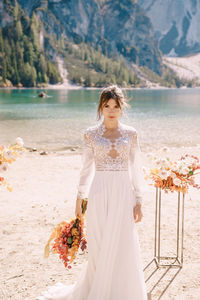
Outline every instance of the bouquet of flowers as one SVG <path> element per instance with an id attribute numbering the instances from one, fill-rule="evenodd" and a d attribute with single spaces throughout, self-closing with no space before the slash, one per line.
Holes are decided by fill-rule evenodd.
<path id="1" fill-rule="evenodd" d="M 168 191 L 174 192 L 175 191 L 179 191 L 183 193 L 187 193 L 190 185 L 200 190 L 200 185 L 195 183 L 195 179 L 194 176 L 200 173 L 200 163 L 199 158 L 193 155 L 186 154 L 182 156 L 177 161 L 173 161 L 168 157 L 163 158 L 155 156 L 149 154 L 148 156 L 153 162 L 153 167 L 147 169 L 145 168 L 143 169 L 146 174 L 145 179 L 150 179 L 154 181 L 154 186 L 161 188 L 168 194 Z M 169 148 L 165 147 L 160 151 L 167 152 Z"/>
<path id="2" fill-rule="evenodd" d="M 79 246 L 83 252 L 87 247 L 86 233 L 85 222 L 85 212 L 87 208 L 87 198 L 82 200 L 82 208 L 83 218 L 79 218 L 79 217 L 71 219 L 67 221 L 64 221 L 57 225 L 55 229 L 53 230 L 47 243 L 45 247 L 44 253 L 44 257 L 48 258 L 50 251 L 50 246 L 54 255 L 55 253 L 59 254 L 59 258 L 63 261 L 65 267 L 71 268 L 70 262 L 71 264 L 75 258 L 79 248 Z M 53 243 L 50 245 L 51 241 Z"/>
<path id="3" fill-rule="evenodd" d="M 0 146 L 0 173 L 8 170 L 8 165 L 12 163 L 16 160 L 14 156 L 18 156 L 27 149 L 23 148 L 24 143 L 22 139 L 23 138 L 17 137 L 16 140 L 15 144 L 11 145 L 7 147 L 3 145 Z M 0 187 L 3 185 L 7 187 L 7 190 L 12 191 L 12 188 L 7 182 L 3 176 L 0 176 Z"/>

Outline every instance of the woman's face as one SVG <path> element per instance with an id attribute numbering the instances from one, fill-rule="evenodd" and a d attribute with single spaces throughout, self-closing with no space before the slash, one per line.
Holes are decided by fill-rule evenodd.
<path id="1" fill-rule="evenodd" d="M 120 117 L 121 113 L 121 108 L 120 108 L 115 100 L 111 98 L 107 103 L 103 106 L 102 113 L 104 117 L 104 119 L 112 120 L 116 120 Z"/>

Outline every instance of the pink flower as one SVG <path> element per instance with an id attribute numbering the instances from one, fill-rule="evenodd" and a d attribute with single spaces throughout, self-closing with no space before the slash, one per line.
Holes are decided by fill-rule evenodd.
<path id="1" fill-rule="evenodd" d="M 0 164 L 0 172 L 3 171 L 7 171 L 8 167 L 9 166 L 5 163 L 1 163 L 3 164 Z"/>

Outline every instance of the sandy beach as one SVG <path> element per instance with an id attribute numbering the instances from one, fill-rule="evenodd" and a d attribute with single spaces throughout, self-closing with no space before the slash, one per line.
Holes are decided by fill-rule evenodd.
<path id="1" fill-rule="evenodd" d="M 33 300 L 46 290 L 47 286 L 52 285 L 59 281 L 65 284 L 69 284 L 75 282 L 82 267 L 87 258 L 87 253 L 79 254 L 72 269 L 65 269 L 63 263 L 59 260 L 57 255 L 51 255 L 47 259 L 43 257 L 44 247 L 52 230 L 57 224 L 74 216 L 76 193 L 81 163 L 81 153 L 70 151 L 57 153 L 48 153 L 48 155 L 41 155 L 37 152 L 27 152 L 14 163 L 10 167 L 6 174 L 7 181 L 11 184 L 13 191 L 1 190 L 0 195 L 1 206 L 0 215 L 1 228 L 0 235 L 1 240 L 0 251 L 1 268 L 0 273 L 0 299 L 5 300 L 11 299 L 16 300 Z M 199 230 L 200 226 L 200 214 L 199 191 L 192 188 L 186 198 L 185 205 L 184 257 L 183 267 L 165 293 L 162 299 L 168 299 L 195 300 L 199 299 L 200 279 L 200 258 L 199 254 L 200 244 Z M 155 189 L 149 186 L 145 194 L 143 205 L 143 221 L 137 224 L 143 260 L 144 268 L 152 259 L 154 255 L 154 220 L 155 198 Z M 176 225 L 175 220 L 170 220 L 170 214 L 176 216 L 176 206 L 171 201 L 165 202 L 167 222 L 164 227 L 163 236 L 164 252 L 175 242 Z M 171 158 L 178 158 L 181 154 L 190 153 L 200 156 L 200 148 L 171 148 Z M 169 280 L 168 275 L 152 293 L 152 299 L 157 299 Z M 161 270 L 146 283 L 148 292 L 164 271 Z M 145 273 L 145 279 L 152 273 L 152 269 Z M 166 199 L 171 199 L 170 193 Z"/>

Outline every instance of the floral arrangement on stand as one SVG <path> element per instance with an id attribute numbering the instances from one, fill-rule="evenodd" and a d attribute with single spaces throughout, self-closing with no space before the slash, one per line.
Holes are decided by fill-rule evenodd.
<path id="1" fill-rule="evenodd" d="M 0 174 L 8 170 L 8 165 L 16 161 L 16 159 L 15 157 L 20 155 L 23 152 L 27 150 L 23 147 L 24 143 L 22 138 L 18 137 L 16 140 L 15 144 L 11 145 L 7 147 L 3 145 L 0 146 Z M 2 176 L 0 176 L 0 188 L 4 185 L 10 192 L 12 191 L 12 187 L 7 183 L 6 179 Z"/>
<path id="2" fill-rule="evenodd" d="M 150 160 L 153 166 L 149 168 L 143 168 L 145 175 L 145 180 L 150 180 L 154 182 L 154 184 L 150 183 L 149 184 L 162 189 L 167 193 L 170 191 L 172 192 L 177 191 L 184 193 L 184 194 L 188 192 L 189 186 L 193 186 L 195 188 L 200 189 L 200 184 L 195 183 L 195 176 L 200 173 L 200 162 L 199 158 L 193 155 L 186 154 L 182 156 L 177 160 L 173 161 L 168 157 L 161 157 L 170 150 L 166 147 L 162 147 L 160 156 L 155 156 L 152 154 L 148 154 L 147 156 Z"/>
<path id="3" fill-rule="evenodd" d="M 71 264 L 74 260 L 80 247 L 83 252 L 87 247 L 86 233 L 85 220 L 85 214 L 87 207 L 87 197 L 82 202 L 82 208 L 83 218 L 78 218 L 80 217 L 69 219 L 71 220 L 60 222 L 52 232 L 48 241 L 45 247 L 44 253 L 44 257 L 47 258 L 50 252 L 50 247 L 53 254 L 58 253 L 59 257 L 63 262 L 65 267 L 71 268 Z"/>

